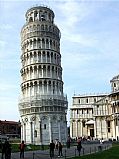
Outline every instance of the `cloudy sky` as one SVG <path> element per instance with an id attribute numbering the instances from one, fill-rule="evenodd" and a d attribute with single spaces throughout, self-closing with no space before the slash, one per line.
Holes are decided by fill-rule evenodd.
<path id="1" fill-rule="evenodd" d="M 119 1 L 109 0 L 43 0 L 33 1 L 25 0 L 27 1 L 19 0 L 7 1 L 1 0 L 0 3 L 0 120 L 13 120 L 18 121 L 20 118 L 18 110 L 18 102 L 20 91 L 20 70 L 21 66 L 20 61 L 20 53 L 21 55 L 20 46 L 20 31 L 25 22 L 25 14 L 28 9 L 34 6 L 39 5 L 44 5 L 50 7 L 54 11 L 55 15 L 55 23 L 61 31 L 61 44 L 62 64 L 63 70 L 64 92 L 67 94 L 69 103 L 69 109 L 72 103 L 72 97 L 74 94 L 87 94 L 106 93 L 111 92 L 110 81 L 114 76 L 119 74 Z"/>

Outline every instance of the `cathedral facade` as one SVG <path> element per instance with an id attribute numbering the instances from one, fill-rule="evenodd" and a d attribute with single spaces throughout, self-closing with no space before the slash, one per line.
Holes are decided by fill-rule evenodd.
<path id="1" fill-rule="evenodd" d="M 110 81 L 111 85 L 111 93 L 106 94 L 84 95 L 77 95 L 79 96 L 74 95 L 73 98 L 72 106 L 70 110 L 71 111 L 70 122 L 70 136 L 73 138 L 80 137 L 78 136 L 87 138 L 89 137 L 95 139 L 100 139 L 107 140 L 111 139 L 118 140 L 119 138 L 119 75 L 117 76 L 116 76 Z"/>
<path id="2" fill-rule="evenodd" d="M 46 145 L 53 140 L 57 139 L 62 142 L 66 142 L 67 136 L 67 121 L 66 116 L 68 104 L 66 95 L 64 95 L 63 90 L 62 70 L 61 63 L 60 42 L 61 34 L 59 29 L 54 23 L 54 19 L 55 15 L 53 11 L 49 8 L 44 6 L 38 6 L 28 9 L 25 15 L 26 19 L 25 25 L 21 28 L 21 61 L 22 67 L 20 72 L 22 80 L 21 85 L 21 96 L 19 102 L 19 110 L 21 118 L 21 140 L 23 140 L 27 143 L 43 145 Z"/>

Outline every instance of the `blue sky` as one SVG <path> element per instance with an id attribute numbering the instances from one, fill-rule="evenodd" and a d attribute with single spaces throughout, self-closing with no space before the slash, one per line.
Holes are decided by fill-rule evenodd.
<path id="1" fill-rule="evenodd" d="M 54 11 L 55 15 L 55 23 L 61 31 L 61 44 L 62 64 L 63 70 L 64 92 L 67 94 L 69 103 L 69 109 L 72 103 L 72 98 L 73 94 L 86 94 L 106 93 L 111 91 L 110 81 L 114 76 L 119 74 L 119 1 L 103 0 L 61 0 L 27 1 L 29 0 L 23 1 L 24 0 L 19 1 L 15 0 L 11 1 L 0 1 L 0 120 L 13 120 L 18 121 L 20 118 L 18 110 L 18 102 L 20 91 L 20 70 L 21 66 L 20 61 L 20 57 L 21 53 L 20 48 L 20 31 L 25 22 L 25 14 L 27 10 L 33 6 L 40 5 L 45 5 L 49 7 Z"/>

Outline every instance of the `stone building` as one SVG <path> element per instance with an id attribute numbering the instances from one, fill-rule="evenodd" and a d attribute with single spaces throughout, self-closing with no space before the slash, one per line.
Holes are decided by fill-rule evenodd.
<path id="1" fill-rule="evenodd" d="M 21 126 L 20 122 L 12 121 L 8 121 L 6 120 L 2 121 L 4 120 L 0 120 L 0 133 L 1 135 L 5 135 L 10 138 L 13 138 L 18 137 L 19 138 L 21 134 L 20 135 L 21 131 Z"/>
<path id="2" fill-rule="evenodd" d="M 72 106 L 70 110 L 71 111 L 70 118 L 70 135 L 73 139 L 74 138 L 81 136 L 87 136 L 85 137 L 89 136 L 94 137 L 95 126 L 94 109 L 93 104 L 97 101 L 105 97 L 105 93 L 104 95 L 93 95 L 89 94 L 91 95 L 74 95 L 73 98 L 73 102 Z"/>
<path id="3" fill-rule="evenodd" d="M 54 23 L 54 17 L 55 17 L 54 13 L 50 8 L 43 6 L 39 6 L 28 9 L 25 16 L 26 18 L 26 22 L 21 31 L 21 52 L 22 50 L 21 59 L 22 67 L 20 72 L 21 72 L 22 81 L 21 86 L 21 97 L 19 101 L 19 110 L 21 118 L 21 140 L 25 140 L 26 143 L 32 143 L 42 145 L 42 144 L 46 145 L 52 140 L 58 139 L 62 142 L 66 142 L 67 134 L 67 121 L 66 116 L 68 104 L 66 95 L 64 95 L 63 90 L 62 70 L 61 63 L 60 42 L 61 34 L 59 29 Z"/>
<path id="4" fill-rule="evenodd" d="M 117 76 L 116 76 L 110 81 L 111 85 L 111 93 L 110 93 L 102 99 L 96 103 L 94 105 L 94 113 L 96 129 L 95 133 L 95 137 L 98 138 L 109 139 L 113 139 L 118 140 L 119 138 L 119 75 Z"/>
<path id="5" fill-rule="evenodd" d="M 70 134 L 72 138 L 75 138 L 79 136 L 83 136 L 87 137 L 88 136 L 92 137 L 96 139 L 105 139 L 103 140 L 113 139 L 118 140 L 119 138 L 119 75 L 117 76 L 116 76 L 110 81 L 111 85 L 111 93 L 107 94 L 99 95 L 84 95 L 74 96 L 73 99 L 73 103 L 71 109 L 70 128 Z"/>

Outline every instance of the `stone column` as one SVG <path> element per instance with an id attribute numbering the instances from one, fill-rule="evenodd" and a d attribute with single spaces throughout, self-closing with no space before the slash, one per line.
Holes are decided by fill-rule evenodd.
<path id="1" fill-rule="evenodd" d="M 45 49 L 47 49 L 46 44 L 46 38 L 44 38 L 44 44 L 45 42 L 44 46 L 45 44 Z"/>
<path id="2" fill-rule="evenodd" d="M 33 145 L 33 126 L 31 121 L 30 123 L 31 135 L 31 142 Z"/>
<path id="3" fill-rule="evenodd" d="M 42 39 L 41 37 L 41 48 L 43 48 L 43 44 Z M 42 60 L 42 62 L 43 62 L 43 61 Z"/>
<path id="4" fill-rule="evenodd" d="M 61 130 L 60 125 L 60 121 L 59 119 L 58 123 L 59 135 L 59 141 L 61 141 Z"/>
<path id="5" fill-rule="evenodd" d="M 49 116 L 49 131 L 50 143 L 52 140 L 52 130 L 51 127 L 52 129 L 51 122 L 51 118 Z"/>
<path id="6" fill-rule="evenodd" d="M 76 137 L 78 137 L 78 120 L 74 121 L 76 122 Z"/>
<path id="7" fill-rule="evenodd" d="M 36 38 L 36 49 L 38 49 L 38 38 Z M 36 61 L 38 61 L 37 58 L 37 54 L 36 57 Z"/>
<path id="8" fill-rule="evenodd" d="M 112 137 L 115 138 L 115 121 L 114 120 L 116 119 L 113 118 L 112 124 L 112 128 L 113 132 L 112 130 L 113 133 Z"/>
<path id="9" fill-rule="evenodd" d="M 48 38 L 48 49 L 50 49 L 50 40 Z M 51 58 L 50 57 L 50 59 L 51 59 Z"/>
<path id="10" fill-rule="evenodd" d="M 24 135 L 24 140 L 26 143 L 26 124 L 24 122 L 24 126 L 23 130 L 24 132 L 23 131 Z"/>
<path id="11" fill-rule="evenodd" d="M 87 134 L 87 136 L 89 136 L 88 133 L 88 124 L 86 124 Z"/>
<path id="12" fill-rule="evenodd" d="M 41 124 L 41 119 L 39 122 L 39 142 L 41 143 L 42 142 L 42 138 L 41 133 L 42 133 Z"/>
<path id="13" fill-rule="evenodd" d="M 81 136 L 83 136 L 83 128 L 82 125 L 83 127 L 82 121 L 81 119 L 80 123 L 81 127 Z"/>
<path id="14" fill-rule="evenodd" d="M 108 140 L 108 131 L 107 120 L 105 116 L 105 118 L 106 130 L 106 137 Z"/>
<path id="15" fill-rule="evenodd" d="M 67 121 L 64 121 L 65 125 L 65 143 L 67 140 L 68 133 L 67 130 Z"/>
<path id="16" fill-rule="evenodd" d="M 35 145 L 35 121 L 33 121 L 33 128 L 32 126 L 33 134 L 33 142 Z"/>
<path id="17" fill-rule="evenodd" d="M 73 136 L 72 131 L 73 131 L 72 128 L 72 121 L 70 121 L 70 136 L 73 137 L 72 134 Z"/>
<path id="18" fill-rule="evenodd" d="M 40 90 L 39 87 L 39 83 L 37 83 L 37 93 L 38 95 Z"/>
<path id="19" fill-rule="evenodd" d="M 50 60 L 50 64 L 51 62 L 51 52 L 49 52 Z M 49 43 L 49 49 L 50 47 L 50 41 Z M 52 69 L 52 68 L 51 67 L 51 69 Z"/>
<path id="20" fill-rule="evenodd" d="M 101 131 L 100 130 L 101 134 L 101 140 L 102 138 L 102 118 L 100 118 L 100 124 L 101 124 L 100 129 Z"/>
<path id="21" fill-rule="evenodd" d="M 95 117 L 94 128 L 94 137 L 97 138 L 97 122 Z"/>
<path id="22" fill-rule="evenodd" d="M 24 140 L 24 136 L 23 131 L 24 133 L 23 126 L 23 122 L 21 125 L 21 141 Z"/>
<path id="23" fill-rule="evenodd" d="M 47 93 L 49 93 L 49 84 L 47 80 Z"/>
<path id="24" fill-rule="evenodd" d="M 41 74 L 42 79 L 44 75 L 43 73 L 44 69 L 43 71 L 43 66 L 41 66 L 42 76 Z"/>

